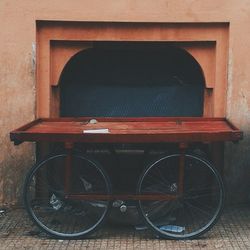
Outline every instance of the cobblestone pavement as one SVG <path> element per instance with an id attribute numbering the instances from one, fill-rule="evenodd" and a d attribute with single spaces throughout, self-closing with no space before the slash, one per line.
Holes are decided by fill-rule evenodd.
<path id="1" fill-rule="evenodd" d="M 80 240 L 61 240 L 51 239 L 47 236 L 39 232 L 37 228 L 32 224 L 23 209 L 8 210 L 4 213 L 0 213 L 0 249 L 96 249 L 125 249 L 172 249 L 176 250 L 189 249 L 228 249 L 250 249 L 250 204 L 242 206 L 236 206 L 225 209 L 222 217 L 218 223 L 212 229 L 212 230 L 199 239 L 183 241 L 178 241 L 158 239 L 148 231 L 136 231 L 133 227 L 123 226 L 113 226 L 107 225 L 100 231 L 97 236 L 88 239 Z"/>

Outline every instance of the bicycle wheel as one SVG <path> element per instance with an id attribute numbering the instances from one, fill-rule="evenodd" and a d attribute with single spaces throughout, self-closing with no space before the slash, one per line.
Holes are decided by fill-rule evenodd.
<path id="1" fill-rule="evenodd" d="M 65 198 L 64 187 L 65 174 L 64 173 L 66 154 L 59 154 L 50 157 L 38 163 L 31 168 L 26 178 L 23 193 L 25 206 L 28 213 L 37 226 L 48 234 L 54 237 L 72 239 L 86 236 L 95 231 L 102 223 L 107 215 L 111 201 L 105 200 L 82 200 L 78 198 Z M 71 188 L 70 191 L 74 194 L 103 194 L 107 195 L 111 194 L 111 186 L 109 178 L 100 165 L 94 161 L 86 157 L 72 154 Z"/>
<path id="2" fill-rule="evenodd" d="M 179 164 L 180 154 L 175 154 L 162 157 L 146 168 L 141 177 L 138 183 L 137 190 L 137 194 L 155 194 L 156 200 L 152 201 L 138 201 L 138 209 L 143 218 L 146 223 L 155 233 L 161 237 L 171 239 L 188 239 L 197 237 L 206 232 L 216 223 L 221 213 L 224 200 L 224 189 L 222 181 L 219 175 L 209 162 L 193 155 L 185 155 L 184 171 L 180 179 Z M 157 200 L 157 195 L 168 195 L 169 198 Z"/>

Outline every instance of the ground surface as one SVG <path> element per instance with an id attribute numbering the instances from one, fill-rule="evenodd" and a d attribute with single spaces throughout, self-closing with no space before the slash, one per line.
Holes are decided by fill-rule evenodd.
<path id="1" fill-rule="evenodd" d="M 32 225 L 24 210 L 20 209 L 8 210 L 0 212 L 0 249 L 96 249 L 94 250 L 103 249 L 165 249 L 177 250 L 196 249 L 228 249 L 250 249 L 250 204 L 242 206 L 237 206 L 226 208 L 220 221 L 205 235 L 201 238 L 196 240 L 182 241 L 178 241 L 158 239 L 148 231 L 136 231 L 133 227 L 123 226 L 106 226 L 93 238 L 82 240 L 61 240 L 51 239 L 37 230 L 36 226 Z"/>

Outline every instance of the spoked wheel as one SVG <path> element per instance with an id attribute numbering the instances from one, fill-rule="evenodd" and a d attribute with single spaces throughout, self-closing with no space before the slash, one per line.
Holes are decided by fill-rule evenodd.
<path id="1" fill-rule="evenodd" d="M 142 200 L 138 201 L 138 209 L 147 224 L 155 233 L 161 237 L 171 239 L 185 239 L 197 237 L 206 232 L 215 224 L 221 214 L 224 198 L 224 189 L 222 181 L 218 173 L 207 161 L 192 155 L 184 155 L 184 162 L 182 172 L 180 170 L 180 154 L 176 154 L 163 157 L 152 164 L 144 171 L 138 183 L 137 194 L 151 194 L 155 195 L 156 199 L 148 201 Z"/>
<path id="2" fill-rule="evenodd" d="M 100 165 L 84 156 L 72 155 L 72 163 L 70 183 L 70 192 L 77 195 L 69 198 L 65 194 L 65 168 L 66 154 L 59 154 L 50 157 L 34 166 L 27 175 L 24 187 L 24 203 L 29 214 L 33 221 L 44 231 L 53 237 L 62 238 L 77 238 L 86 236 L 93 232 L 101 225 L 105 218 L 109 209 L 110 201 L 104 200 L 82 199 L 78 195 L 93 195 L 97 194 L 106 195 L 111 195 L 111 185 L 108 177 Z"/>

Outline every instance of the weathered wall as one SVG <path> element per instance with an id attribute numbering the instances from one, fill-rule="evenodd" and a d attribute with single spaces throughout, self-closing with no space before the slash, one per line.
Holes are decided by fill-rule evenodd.
<path id="1" fill-rule="evenodd" d="M 25 0 L 27 1 L 7 0 L 0 0 L 0 23 L 1 27 L 0 50 L 0 139 L 0 204 L 16 203 L 20 197 L 20 190 L 25 172 L 34 160 L 34 146 L 29 143 L 14 147 L 9 141 L 9 131 L 35 118 L 36 101 L 35 90 L 35 65 L 34 52 L 36 41 L 36 20 L 98 21 L 184 22 L 229 22 L 230 27 L 229 34 L 229 58 L 227 107 L 227 116 L 245 132 L 245 139 L 237 145 L 228 144 L 226 148 L 225 165 L 225 173 L 231 199 L 235 201 L 246 200 L 250 189 L 250 172 L 249 168 L 250 156 L 250 83 L 250 66 L 249 57 L 250 31 L 249 27 L 250 19 L 250 0 L 236 0 L 161 0 L 157 1 L 149 0 L 140 1 L 130 0 L 112 1 L 82 0 L 66 1 L 68 0 L 41 1 Z"/>

